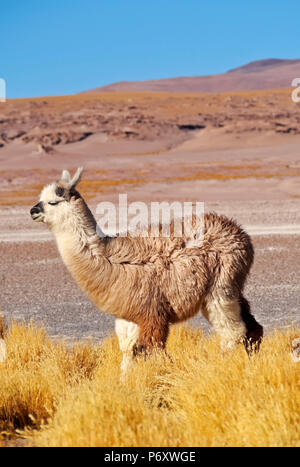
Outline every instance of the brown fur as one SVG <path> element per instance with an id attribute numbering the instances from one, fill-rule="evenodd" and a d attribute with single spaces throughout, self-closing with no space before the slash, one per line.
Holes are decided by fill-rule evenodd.
<path id="1" fill-rule="evenodd" d="M 65 204 L 53 211 L 47 207 L 47 196 L 51 198 L 51 187 L 46 187 L 41 196 L 41 201 L 44 205 L 43 221 L 47 223 L 55 234 L 59 250 L 65 263 L 75 279 L 98 308 L 139 326 L 139 339 L 132 352 L 165 346 L 170 324 L 186 320 L 197 314 L 200 308 L 222 337 L 224 345 L 243 341 L 249 351 L 248 340 L 259 341 L 262 335 L 262 328 L 251 315 L 249 304 L 243 296 L 243 287 L 253 261 L 253 248 L 249 236 L 233 221 L 223 216 L 212 213 L 204 215 L 204 241 L 195 248 L 186 248 L 187 237 L 175 238 L 130 236 L 124 237 L 98 237 L 96 230 L 96 222 L 85 202 L 69 181 L 67 188 L 64 179 L 58 185 L 65 187 L 64 194 Z M 53 192 L 57 189 L 58 184 L 53 184 Z M 196 218 L 192 224 L 196 229 Z"/>
<path id="2" fill-rule="evenodd" d="M 1 317 L 0 315 L 0 339 L 4 339 L 5 335 L 6 327 L 4 322 L 2 318 Z"/>

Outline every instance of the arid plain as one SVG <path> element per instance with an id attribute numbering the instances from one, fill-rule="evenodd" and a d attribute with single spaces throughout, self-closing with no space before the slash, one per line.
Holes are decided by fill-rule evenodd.
<path id="1" fill-rule="evenodd" d="M 78 189 L 94 211 L 99 201 L 118 202 L 118 193 L 126 193 L 129 201 L 204 201 L 206 211 L 213 210 L 237 219 L 253 237 L 256 255 L 246 292 L 255 315 L 269 333 L 274 327 L 282 328 L 294 322 L 300 324 L 300 289 L 300 123 L 299 104 L 292 102 L 290 89 L 214 94 L 195 94 L 151 92 L 121 92 L 11 100 L 0 104 L 0 247 L 1 311 L 9 319 L 32 319 L 44 324 L 51 337 L 72 339 L 97 338 L 107 336 L 113 328 L 113 318 L 98 312 L 78 288 L 61 262 L 52 237 L 45 227 L 33 223 L 29 214 L 30 207 L 36 203 L 43 184 L 58 178 L 62 169 L 72 170 L 80 166 L 85 167 L 85 176 Z M 192 323 L 210 330 L 203 318 L 197 316 Z"/>

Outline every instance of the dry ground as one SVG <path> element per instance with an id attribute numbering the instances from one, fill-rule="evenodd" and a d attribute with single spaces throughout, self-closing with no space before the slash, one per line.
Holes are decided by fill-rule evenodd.
<path id="1" fill-rule="evenodd" d="M 153 445 L 172 446 L 195 445 L 299 445 L 299 366 L 290 359 L 290 344 L 293 337 L 299 337 L 300 313 L 300 159 L 299 155 L 300 135 L 299 106 L 291 102 L 289 90 L 206 95 L 151 93 L 120 93 L 12 100 L 0 106 L 0 308 L 10 324 L 12 320 L 38 323 L 27 328 L 19 324 L 13 324 L 7 337 L 9 360 L 0 369 L 0 427 L 12 434 L 17 429 L 38 429 L 26 442 L 41 445 Z M 194 330 L 173 329 L 169 345 L 174 365 L 159 357 L 156 362 L 140 362 L 125 386 L 119 383 L 120 355 L 115 338 L 108 338 L 101 347 L 99 343 L 113 331 L 114 318 L 96 310 L 79 290 L 62 264 L 50 233 L 43 226 L 32 223 L 29 213 L 44 183 L 57 179 L 62 169 L 72 169 L 82 165 L 87 169 L 80 189 L 94 211 L 99 200 L 118 202 L 118 193 L 128 193 L 128 201 L 205 201 L 206 211 L 213 210 L 237 219 L 252 234 L 256 254 L 253 268 L 246 289 L 255 317 L 264 325 L 267 336 L 260 355 L 251 361 L 239 349 L 229 357 L 220 358 L 217 338 Z M 206 322 L 199 316 L 190 323 L 208 331 Z M 70 341 L 90 338 L 94 341 L 70 347 Z M 42 421 L 50 417 L 49 424 L 41 428 Z M 43 323 L 47 334 L 38 328 Z"/>
<path id="2" fill-rule="evenodd" d="M 9 100 L 0 106 L 0 205 L 29 205 L 36 199 L 42 184 L 57 176 L 58 169 L 83 165 L 88 169 L 87 178 L 82 187 L 84 193 L 89 197 L 104 195 L 111 196 L 118 191 L 125 190 L 140 198 L 143 192 L 149 198 L 166 196 L 167 192 L 172 199 L 178 191 L 190 198 L 192 192 L 205 200 L 213 197 L 218 200 L 233 187 L 232 199 L 239 199 L 249 184 L 250 198 L 262 199 L 261 194 L 270 198 L 276 196 L 275 186 L 281 186 L 276 198 L 299 196 L 299 164 L 298 151 L 300 139 L 300 118 L 297 104 L 292 102 L 290 89 L 216 94 L 128 93 L 103 93 L 45 98 Z"/>
<path id="3" fill-rule="evenodd" d="M 43 184 L 58 177 L 59 171 L 66 167 L 70 169 L 83 165 L 86 169 L 86 177 L 81 188 L 85 197 L 98 201 L 104 198 L 112 200 L 118 192 L 129 192 L 131 198 L 143 201 L 177 199 L 209 201 L 230 200 L 280 200 L 300 197 L 300 163 L 299 159 L 300 127 L 299 106 L 291 101 L 291 90 L 277 90 L 214 94 L 134 93 L 106 93 L 10 100 L 0 106 L 0 206 L 29 206 L 36 200 Z"/>

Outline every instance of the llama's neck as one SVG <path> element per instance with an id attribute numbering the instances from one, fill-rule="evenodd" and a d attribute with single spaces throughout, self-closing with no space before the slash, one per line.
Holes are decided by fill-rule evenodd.
<path id="1" fill-rule="evenodd" d="M 93 256 L 94 251 L 97 247 L 97 250 L 101 249 L 101 239 L 97 233 L 97 224 L 91 212 L 83 199 L 79 199 L 73 207 L 72 215 L 69 215 L 67 221 L 62 225 L 54 226 L 52 230 L 55 235 L 61 255 L 65 260 L 65 256 L 69 254 L 70 249 L 74 254 L 79 255 Z"/>
<path id="2" fill-rule="evenodd" d="M 97 224 L 91 212 L 83 200 L 79 199 L 73 207 L 72 215 L 68 217 L 67 223 L 63 226 L 57 226 L 52 229 L 55 235 L 59 251 L 65 264 L 75 279 L 84 290 L 90 295 L 89 290 L 93 287 L 93 282 L 96 275 L 99 279 L 99 274 L 107 275 L 107 270 L 110 263 L 105 256 L 105 241 L 97 234 Z"/>

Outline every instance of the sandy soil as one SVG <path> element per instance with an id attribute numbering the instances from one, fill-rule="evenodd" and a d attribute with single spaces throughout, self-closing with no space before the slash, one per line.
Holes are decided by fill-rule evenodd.
<path id="1" fill-rule="evenodd" d="M 209 200 L 259 199 L 280 200 L 300 196 L 299 173 L 300 118 L 297 105 L 291 101 L 290 90 L 278 90 L 228 94 L 108 93 L 47 98 L 10 100 L 0 106 L 0 205 L 30 205 L 36 199 L 43 184 L 57 177 L 60 170 L 84 165 L 87 170 L 86 178 L 82 188 L 83 193 L 90 198 L 112 197 L 119 192 L 129 192 L 133 199 L 170 199 L 181 198 Z"/>
<path id="2" fill-rule="evenodd" d="M 10 101 L 0 108 L 0 228 L 0 273 L 1 309 L 8 319 L 33 319 L 44 323 L 52 337 L 79 338 L 101 338 L 113 329 L 113 317 L 98 312 L 74 283 L 62 264 L 50 233 L 43 227 L 32 222 L 29 213 L 44 183 L 57 179 L 63 167 L 70 169 L 83 165 L 87 172 L 79 189 L 95 211 L 98 201 L 118 201 L 118 193 L 128 193 L 128 201 L 204 201 L 206 210 L 214 210 L 237 219 L 252 235 L 256 252 L 255 262 L 246 292 L 257 318 L 268 330 L 294 322 L 300 324 L 299 304 L 300 216 L 300 119 L 297 105 L 290 102 L 288 91 L 260 92 L 229 95 L 211 95 L 121 94 L 90 96 L 80 96 Z M 208 329 L 206 322 L 200 316 L 191 321 Z"/>

